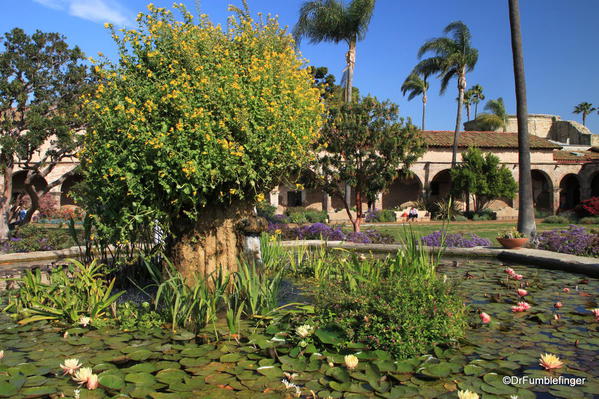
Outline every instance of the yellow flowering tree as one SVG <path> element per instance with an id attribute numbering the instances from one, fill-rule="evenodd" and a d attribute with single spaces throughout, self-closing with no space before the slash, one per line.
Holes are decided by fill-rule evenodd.
<path id="1" fill-rule="evenodd" d="M 289 172 L 305 165 L 311 157 L 310 146 L 317 138 L 321 125 L 323 110 L 318 89 L 313 88 L 310 74 L 295 49 L 293 40 L 271 16 L 254 22 L 247 11 L 235 9 L 225 28 L 212 24 L 204 14 L 197 25 L 182 4 L 176 6 L 183 18 L 178 20 L 171 11 L 149 5 L 149 13 L 138 15 L 138 29 L 115 31 L 109 26 L 120 51 L 120 59 L 116 65 L 107 61 L 97 63 L 95 70 L 101 82 L 95 93 L 84 99 L 93 115 L 83 149 L 80 155 L 86 183 L 81 194 L 94 218 L 100 235 L 110 242 L 148 240 L 158 226 L 165 234 L 166 248 L 179 270 L 188 275 L 195 271 L 207 275 L 220 265 L 234 270 L 240 247 L 239 221 L 252 215 L 255 202 L 284 180 Z"/>

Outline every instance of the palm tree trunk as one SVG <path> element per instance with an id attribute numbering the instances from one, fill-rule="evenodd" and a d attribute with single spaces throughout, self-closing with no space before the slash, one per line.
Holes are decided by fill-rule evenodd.
<path id="1" fill-rule="evenodd" d="M 476 102 L 475 105 L 475 120 L 477 117 L 477 112 L 478 102 Z"/>
<path id="2" fill-rule="evenodd" d="M 346 103 L 351 103 L 352 99 L 353 78 L 355 65 L 356 53 L 356 37 L 351 39 L 349 45 L 349 49 L 346 56 L 347 68 L 347 75 L 344 99 Z"/>
<path id="3" fill-rule="evenodd" d="M 467 120 L 469 121 L 471 120 L 470 115 L 470 105 L 466 105 L 466 106 Z"/>
<path id="4" fill-rule="evenodd" d="M 458 143 L 460 130 L 461 126 L 462 112 L 463 103 L 464 99 L 464 92 L 466 85 L 465 71 L 462 71 L 458 79 L 458 87 L 459 93 L 458 102 L 458 106 L 454 136 L 453 146 L 452 151 L 452 159 L 451 168 L 455 167 L 457 158 Z"/>
<path id="5" fill-rule="evenodd" d="M 582 116 L 583 127 L 584 126 L 586 126 L 586 115 L 583 111 Z"/>
<path id="6" fill-rule="evenodd" d="M 535 234 L 536 228 L 534 217 L 532 181 L 531 171 L 528 126 L 528 116 L 525 78 L 520 21 L 519 0 L 508 0 L 509 6 L 510 25 L 516 93 L 517 109 L 518 136 L 519 158 L 519 198 L 518 229 L 521 233 L 531 236 Z"/>
<path id="7" fill-rule="evenodd" d="M 423 93 L 422 104 L 423 102 L 422 109 L 422 123 L 421 128 L 424 132 L 425 128 L 425 119 L 426 111 L 427 97 L 426 92 Z"/>

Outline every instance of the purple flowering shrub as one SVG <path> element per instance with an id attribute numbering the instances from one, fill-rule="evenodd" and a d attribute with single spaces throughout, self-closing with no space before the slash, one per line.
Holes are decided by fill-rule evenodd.
<path id="1" fill-rule="evenodd" d="M 458 233 L 447 233 L 445 236 L 445 241 L 442 243 L 447 247 L 470 248 L 480 246 L 489 246 L 492 244 L 488 239 L 480 237 L 473 233 L 467 234 L 469 235 Z M 443 231 L 436 231 L 421 238 L 422 243 L 426 245 L 426 246 L 437 247 L 441 246 L 443 237 Z"/>
<path id="2" fill-rule="evenodd" d="M 332 227 L 323 223 L 313 223 L 313 224 L 291 227 L 285 224 L 270 224 L 268 229 L 270 234 L 280 234 L 283 239 L 296 239 L 300 240 L 313 239 L 321 239 L 331 241 L 345 241 L 359 243 L 391 243 L 395 240 L 389 235 L 381 233 L 375 230 L 368 230 L 357 233 L 352 232 L 347 234 L 342 231 L 340 227 Z"/>
<path id="3" fill-rule="evenodd" d="M 571 225 L 566 229 L 560 229 L 539 233 L 535 239 L 537 248 L 557 252 L 582 256 L 588 256 L 599 257 L 599 236 L 586 231 L 584 227 L 575 225 Z"/>

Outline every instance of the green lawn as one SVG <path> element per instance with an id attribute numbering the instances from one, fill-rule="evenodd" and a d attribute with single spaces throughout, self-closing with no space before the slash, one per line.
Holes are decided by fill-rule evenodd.
<path id="1" fill-rule="evenodd" d="M 481 237 L 489 239 L 492 243 L 496 243 L 495 238 L 498 232 L 510 230 L 516 226 L 516 222 L 492 221 L 476 222 L 469 221 L 465 222 L 451 222 L 447 230 L 451 233 L 474 233 Z M 443 228 L 443 223 L 439 222 L 425 222 L 419 223 L 417 222 L 410 225 L 416 235 L 420 236 L 424 236 Z M 373 228 L 381 232 L 391 234 L 396 240 L 401 237 L 406 227 L 400 224 L 391 224 L 387 225 L 379 225 L 371 227 L 364 227 L 364 229 Z M 567 224 L 548 224 L 542 223 L 537 219 L 537 231 L 545 231 L 557 229 L 562 229 L 568 226 Z"/>

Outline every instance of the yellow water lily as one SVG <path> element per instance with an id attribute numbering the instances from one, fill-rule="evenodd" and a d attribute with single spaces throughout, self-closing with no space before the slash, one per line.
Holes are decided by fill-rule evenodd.
<path id="1" fill-rule="evenodd" d="M 458 398 L 461 399 L 479 399 L 479 395 L 477 393 L 467 390 L 463 391 L 461 390 L 459 391 L 458 392 Z"/>
<path id="2" fill-rule="evenodd" d="M 344 357 L 344 361 L 347 368 L 351 370 L 355 369 L 358 366 L 359 360 L 355 355 L 347 355 Z"/>

